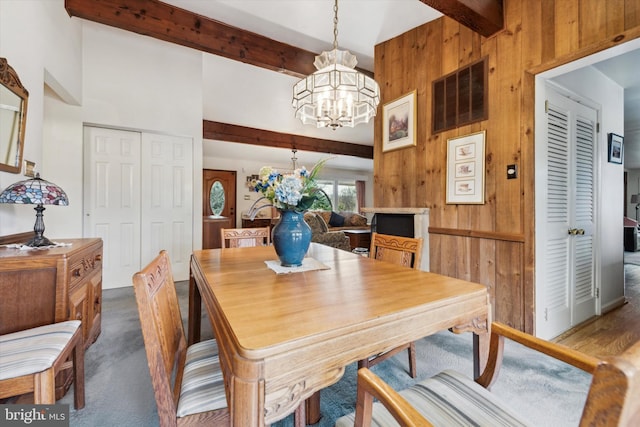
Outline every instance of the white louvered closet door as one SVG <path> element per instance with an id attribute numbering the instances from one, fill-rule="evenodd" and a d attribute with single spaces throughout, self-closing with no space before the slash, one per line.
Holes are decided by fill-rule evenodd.
<path id="1" fill-rule="evenodd" d="M 596 314 L 596 296 L 594 250 L 594 228 L 595 152 L 597 112 L 549 89 L 546 112 L 546 142 L 545 157 L 537 159 L 538 164 L 546 168 L 546 176 L 537 181 L 537 194 L 546 196 L 537 206 L 538 221 L 536 237 L 538 248 L 536 260 L 538 302 L 537 315 L 537 335 L 546 338 L 551 338 Z"/>

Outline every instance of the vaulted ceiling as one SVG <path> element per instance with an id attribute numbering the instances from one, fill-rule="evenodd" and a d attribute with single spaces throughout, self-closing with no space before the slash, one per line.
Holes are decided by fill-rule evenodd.
<path id="1" fill-rule="evenodd" d="M 203 120 L 204 150 L 222 157 L 246 156 L 247 152 L 262 159 L 283 158 L 282 152 L 294 146 L 301 151 L 318 151 L 336 153 L 343 168 L 372 169 L 373 123 L 334 131 L 305 126 L 294 118 L 291 106 L 291 89 L 297 80 L 315 70 L 312 64 L 316 54 L 331 48 L 333 40 L 333 0 L 164 0 L 65 0 L 65 7 L 70 15 L 207 52 L 203 57 Z M 487 37 L 502 28 L 502 0 L 339 0 L 338 44 L 340 48 L 349 50 L 357 56 L 359 68 L 366 72 L 373 72 L 373 54 L 375 45 L 446 14 Z M 640 169 L 640 75 L 628 62 L 637 63 L 638 52 L 613 59 L 595 66 L 625 88 L 625 117 L 629 146 L 625 154 L 625 166 Z M 630 150 L 636 138 L 639 146 L 637 150 Z M 280 150 L 263 149 L 255 145 L 280 148 Z M 317 160 L 316 156 L 307 160 L 311 164 Z"/>
<path id="2" fill-rule="evenodd" d="M 293 117 L 291 105 L 291 89 L 297 80 L 315 71 L 313 63 L 316 54 L 331 48 L 333 40 L 333 0 L 168 0 L 161 2 L 154 0 L 65 0 L 65 7 L 70 15 L 203 51 L 204 85 L 203 128 L 205 140 L 221 140 L 289 149 L 293 146 L 302 151 L 329 152 L 346 156 L 350 168 L 371 169 L 371 161 L 362 163 L 360 159 L 371 159 L 373 155 L 373 122 L 353 128 L 343 128 L 335 131 L 305 126 Z M 358 58 L 360 71 L 372 74 L 374 45 L 446 14 L 483 34 L 489 35 L 502 27 L 502 1 L 497 0 L 340 0 L 338 12 L 338 43 L 340 48 L 352 51 Z M 238 153 L 238 144 L 216 144 L 216 155 Z M 256 145 L 249 148 L 256 154 Z"/>

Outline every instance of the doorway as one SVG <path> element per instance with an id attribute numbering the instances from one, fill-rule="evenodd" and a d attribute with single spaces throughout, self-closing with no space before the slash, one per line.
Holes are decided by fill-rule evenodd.
<path id="1" fill-rule="evenodd" d="M 546 338 L 554 338 L 540 326 L 545 314 L 539 299 L 542 295 L 544 277 L 538 269 L 538 252 L 542 250 L 538 236 L 546 230 L 537 220 L 543 213 L 537 203 L 547 195 L 543 192 L 544 186 L 538 186 L 538 175 L 546 175 L 540 168 L 543 162 L 538 154 L 538 145 L 545 132 L 541 125 L 545 111 L 546 82 L 552 81 L 587 100 L 602 112 L 597 124 L 599 130 L 596 151 L 597 158 L 596 171 L 595 192 L 598 197 L 594 209 L 597 220 L 595 234 L 601 237 L 595 244 L 596 315 L 607 312 L 624 304 L 623 228 L 624 206 L 624 174 L 625 166 L 608 160 L 608 133 L 614 133 L 624 135 L 626 127 L 624 117 L 626 113 L 626 87 L 617 82 L 615 73 L 607 66 L 609 62 L 638 50 L 640 46 L 640 38 L 536 75 L 535 80 L 536 130 L 536 196 L 536 249 L 535 288 L 536 302 L 535 325 L 536 335 Z M 618 71 L 628 74 L 629 68 L 617 67 Z M 625 140 L 625 165 L 628 153 Z"/>
<path id="2" fill-rule="evenodd" d="M 568 95 L 561 94 L 559 89 L 548 84 L 546 88 L 545 105 L 545 114 L 541 117 L 546 133 L 537 137 L 536 152 L 538 175 L 536 181 L 536 193 L 540 196 L 536 202 L 536 275 L 539 284 L 536 294 L 536 330 L 539 336 L 548 338 L 556 336 L 570 328 L 594 316 L 597 310 L 597 290 L 595 248 L 599 239 L 596 224 L 595 207 L 599 198 L 595 186 L 598 160 L 597 151 L 597 127 L 599 112 L 588 106 L 586 100 L 571 99 Z"/>
<path id="3" fill-rule="evenodd" d="M 202 196 L 203 204 L 203 249 L 220 248 L 221 244 L 220 230 L 223 228 L 236 228 L 236 172 L 232 171 L 203 169 L 203 192 Z"/>

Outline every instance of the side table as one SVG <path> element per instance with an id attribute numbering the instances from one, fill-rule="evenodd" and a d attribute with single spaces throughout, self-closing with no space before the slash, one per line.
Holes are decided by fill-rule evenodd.
<path id="1" fill-rule="evenodd" d="M 359 247 L 369 249 L 371 241 L 371 231 L 368 229 L 353 229 L 351 230 L 342 230 L 348 238 L 349 237 L 351 249 L 352 250 Z"/>

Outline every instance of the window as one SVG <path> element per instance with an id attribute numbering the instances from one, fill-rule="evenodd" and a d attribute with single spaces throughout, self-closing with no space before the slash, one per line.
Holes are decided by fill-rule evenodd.
<path id="1" fill-rule="evenodd" d="M 359 208 L 358 203 L 355 181 L 351 180 L 337 180 L 333 181 L 327 180 L 317 180 L 318 185 L 324 192 L 330 201 L 330 203 L 324 198 L 317 200 L 314 204 L 311 209 L 317 209 L 339 211 L 350 211 L 357 212 Z"/>

